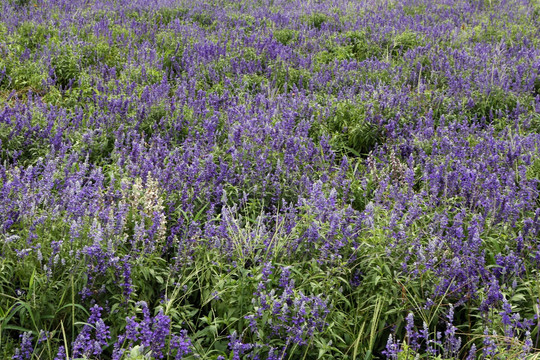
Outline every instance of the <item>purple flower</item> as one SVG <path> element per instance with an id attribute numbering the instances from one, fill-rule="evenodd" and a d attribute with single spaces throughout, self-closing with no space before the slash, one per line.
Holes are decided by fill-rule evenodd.
<path id="1" fill-rule="evenodd" d="M 400 352 L 402 352 L 402 350 L 399 341 L 394 342 L 394 340 L 391 334 L 390 334 L 388 338 L 385 350 L 382 353 L 389 359 L 397 360 Z"/>
<path id="2" fill-rule="evenodd" d="M 99 356 L 102 352 L 104 347 L 106 347 L 110 338 L 109 326 L 107 326 L 101 318 L 101 312 L 104 309 L 97 305 L 91 308 L 91 315 L 84 326 L 73 344 L 73 357 L 88 357 L 92 355 Z"/>
<path id="3" fill-rule="evenodd" d="M 191 341 L 187 335 L 187 331 L 182 329 L 178 335 L 174 334 L 171 339 L 170 343 L 171 349 L 171 353 L 176 351 L 175 360 L 179 360 L 192 352 L 192 345 Z"/>
<path id="4" fill-rule="evenodd" d="M 55 356 L 54 360 L 65 360 L 66 358 L 66 353 L 65 348 L 64 346 L 60 346 L 57 353 L 56 358 Z"/>
<path id="5" fill-rule="evenodd" d="M 26 332 L 20 335 L 21 342 L 20 340 L 20 347 L 15 350 L 15 353 L 12 358 L 14 360 L 26 360 L 31 359 L 34 349 L 32 342 L 33 338 L 33 337 L 30 332 Z"/>

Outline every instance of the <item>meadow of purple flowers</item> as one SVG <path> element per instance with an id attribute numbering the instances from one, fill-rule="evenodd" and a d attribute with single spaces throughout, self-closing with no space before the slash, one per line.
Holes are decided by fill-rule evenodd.
<path id="1" fill-rule="evenodd" d="M 0 359 L 262 359 L 533 359 L 540 344 L 540 5 L 537 0 L 49 0 L 5 0 L 0 5 Z"/>

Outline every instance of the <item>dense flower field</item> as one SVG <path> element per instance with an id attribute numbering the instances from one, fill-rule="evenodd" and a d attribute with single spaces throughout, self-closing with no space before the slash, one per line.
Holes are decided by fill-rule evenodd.
<path id="1" fill-rule="evenodd" d="M 532 359 L 540 345 L 540 1 L 534 0 L 4 0 L 0 4 L 0 359 L 276 359 Z"/>

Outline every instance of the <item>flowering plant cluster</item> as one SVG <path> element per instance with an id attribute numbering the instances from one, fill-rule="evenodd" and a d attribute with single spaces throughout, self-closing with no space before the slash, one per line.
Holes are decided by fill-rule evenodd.
<path id="1" fill-rule="evenodd" d="M 0 2 L 0 358 L 13 359 L 379 359 L 499 359 L 537 356 L 540 343 L 540 4 L 535 0 L 405 0 L 401 1 L 203 0 L 8 0 Z"/>

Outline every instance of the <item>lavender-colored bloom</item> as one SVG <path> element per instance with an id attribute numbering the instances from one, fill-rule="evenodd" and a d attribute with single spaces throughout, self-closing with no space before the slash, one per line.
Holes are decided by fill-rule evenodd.
<path id="1" fill-rule="evenodd" d="M 394 342 L 392 335 L 389 335 L 386 346 L 385 350 L 383 351 L 383 355 L 384 355 L 389 359 L 397 360 L 400 352 L 402 352 L 402 350 L 399 341 Z"/>
<path id="2" fill-rule="evenodd" d="M 173 335 L 170 341 L 171 352 L 176 351 L 175 360 L 179 360 L 192 352 L 192 344 L 190 339 L 187 335 L 187 331 L 182 329 L 178 335 L 174 334 Z"/>
<path id="3" fill-rule="evenodd" d="M 417 339 L 418 335 L 414 330 L 414 318 L 413 313 L 409 313 L 406 318 L 406 324 L 405 328 L 406 332 L 406 335 L 408 339 L 408 344 L 413 350 L 417 351 L 419 348 L 419 344 Z"/>
<path id="4" fill-rule="evenodd" d="M 136 304 L 140 306 L 143 313 L 143 319 L 139 320 L 134 316 L 126 318 L 126 326 L 123 333 L 119 336 L 113 347 L 113 359 L 121 359 L 125 352 L 136 347 L 140 350 L 151 352 L 153 358 L 161 359 L 167 356 L 174 356 L 175 359 L 180 359 L 192 352 L 191 341 L 187 335 L 187 331 L 183 330 L 177 334 L 171 333 L 171 319 L 160 310 L 156 316 L 150 316 L 150 310 L 146 302 L 142 301 Z M 163 351 L 167 348 L 169 349 L 168 353 Z"/>
<path id="5" fill-rule="evenodd" d="M 31 334 L 31 333 L 26 332 L 20 335 L 20 347 L 16 349 L 15 353 L 12 358 L 12 359 L 17 360 L 27 360 L 31 358 L 34 350 L 33 341 L 32 343 L 33 338 Z"/>
<path id="6" fill-rule="evenodd" d="M 527 354 L 530 354 L 532 350 L 533 346 L 533 342 L 531 338 L 531 335 L 529 331 L 526 331 L 525 336 L 525 340 L 523 344 L 522 349 L 521 356 L 524 358 L 526 358 Z"/>
<path id="7" fill-rule="evenodd" d="M 110 339 L 109 325 L 108 327 L 101 318 L 101 312 L 104 310 L 100 306 L 96 305 L 91 308 L 91 315 L 79 334 L 73 344 L 73 356 L 76 357 L 89 356 L 93 355 L 98 356 L 102 353 L 104 347 L 108 345 L 108 339 Z"/>
<path id="8" fill-rule="evenodd" d="M 477 351 L 476 346 L 475 344 L 472 344 L 471 348 L 468 353 L 466 360 L 474 360 L 476 359 L 476 355 Z"/>
<path id="9" fill-rule="evenodd" d="M 65 360 L 66 358 L 66 351 L 64 346 L 60 346 L 57 353 L 56 358 L 55 356 L 54 360 Z"/>
<path id="10" fill-rule="evenodd" d="M 248 352 L 253 348 L 253 344 L 247 344 L 242 342 L 238 337 L 235 331 L 230 337 L 229 335 L 229 342 L 228 344 L 229 348 L 232 352 L 232 359 L 235 360 L 239 360 L 243 358 L 242 355 L 243 355 Z"/>
<path id="11" fill-rule="evenodd" d="M 483 355 L 486 356 L 494 356 L 498 354 L 498 348 L 495 340 L 497 336 L 496 332 L 494 330 L 492 335 L 489 334 L 489 329 L 486 327 L 484 331 L 484 336 L 483 345 L 484 343 L 483 351 Z"/>
<path id="12" fill-rule="evenodd" d="M 444 341 L 444 350 L 447 356 L 457 356 L 458 353 L 461 347 L 461 338 L 456 334 L 457 328 L 453 325 L 454 317 L 454 308 L 451 304 L 448 311 L 446 325 L 446 329 L 444 333 L 445 340 Z"/>

